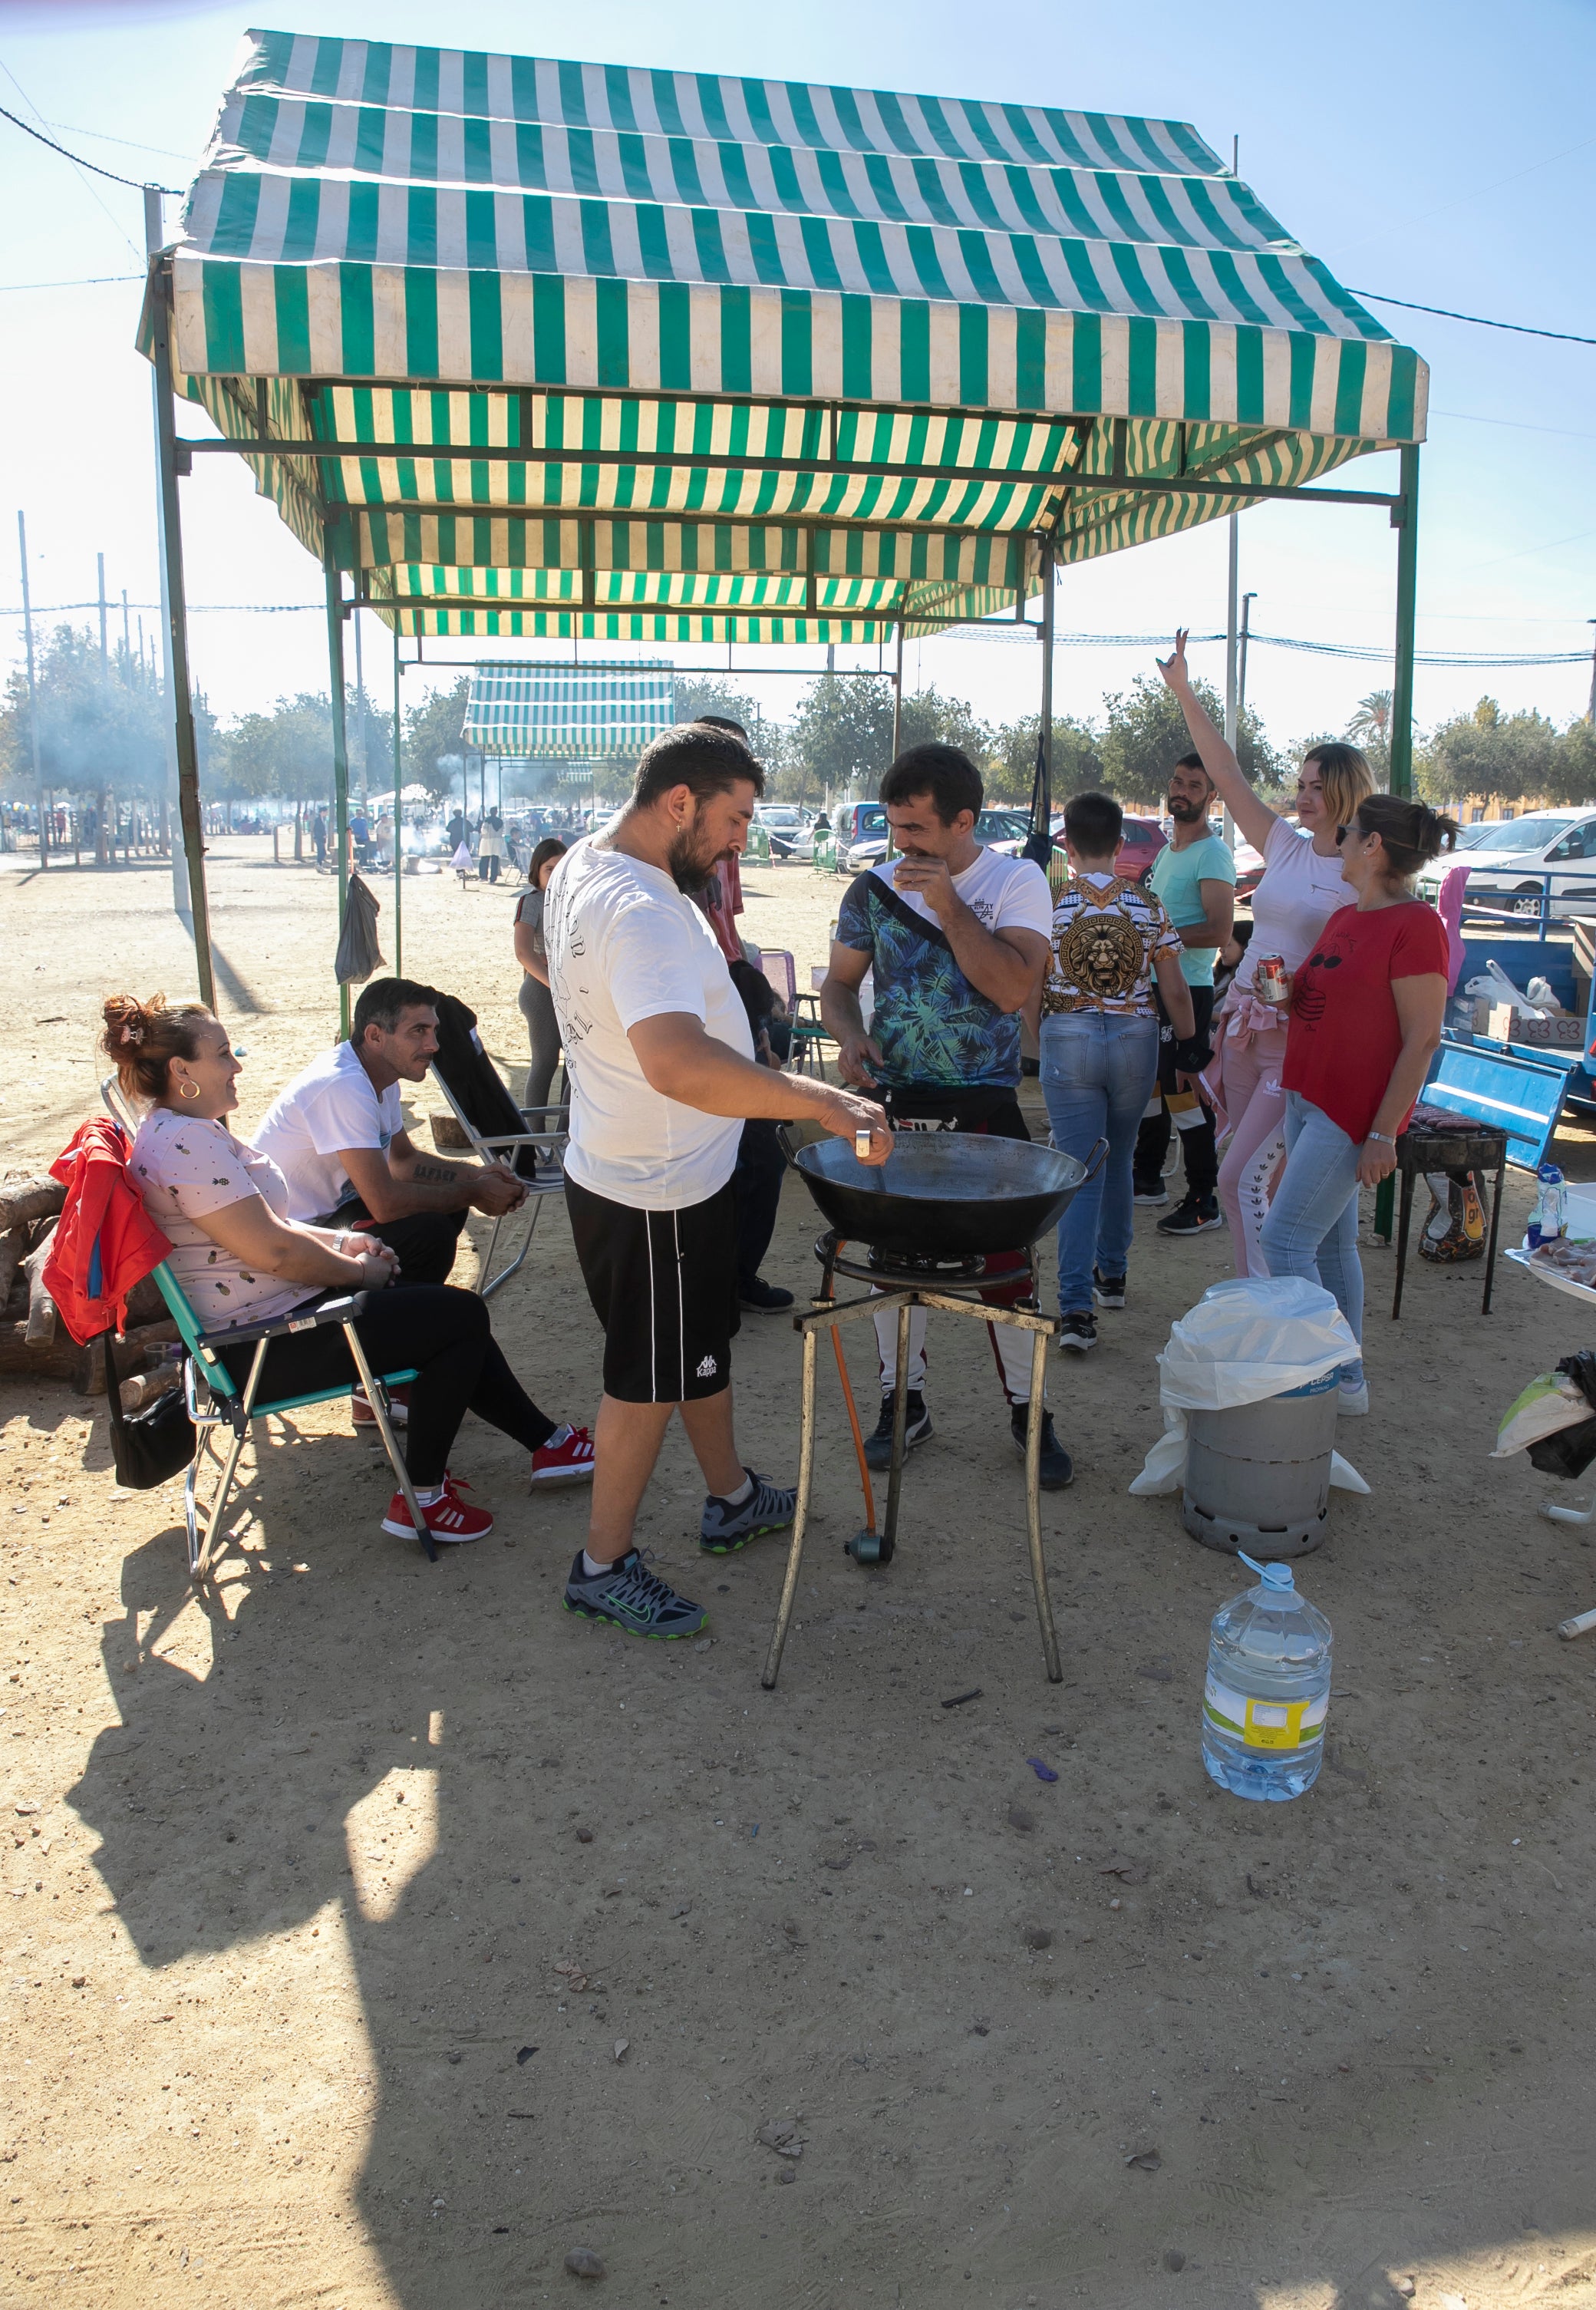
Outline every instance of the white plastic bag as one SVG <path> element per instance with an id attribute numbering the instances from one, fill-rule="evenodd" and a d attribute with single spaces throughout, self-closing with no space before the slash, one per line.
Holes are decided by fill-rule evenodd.
<path id="1" fill-rule="evenodd" d="M 1219 1410 L 1252 1403 L 1309 1385 L 1337 1367 L 1359 1360 L 1359 1347 L 1329 1292 L 1303 1278 L 1232 1278 L 1210 1287 L 1198 1304 L 1174 1324 L 1160 1360 L 1160 1401 L 1167 1410 Z"/>
<path id="2" fill-rule="evenodd" d="M 1127 1488 L 1132 1496 L 1146 1497 L 1171 1493 L 1181 1489 L 1184 1482 L 1188 1439 L 1186 1413 L 1167 1409 L 1164 1414 L 1166 1429 L 1147 1455 L 1142 1469 Z M 1367 1494 L 1371 1488 L 1357 1470 L 1338 1453 L 1332 1453 L 1329 1481 L 1331 1487 Z"/>

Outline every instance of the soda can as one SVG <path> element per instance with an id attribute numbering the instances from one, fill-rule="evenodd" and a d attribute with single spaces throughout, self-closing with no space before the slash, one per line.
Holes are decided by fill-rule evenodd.
<path id="1" fill-rule="evenodd" d="M 1268 955 L 1260 957 L 1256 967 L 1253 984 L 1254 991 L 1262 1001 L 1272 1004 L 1282 1003 L 1286 998 L 1287 987 L 1283 956 Z"/>

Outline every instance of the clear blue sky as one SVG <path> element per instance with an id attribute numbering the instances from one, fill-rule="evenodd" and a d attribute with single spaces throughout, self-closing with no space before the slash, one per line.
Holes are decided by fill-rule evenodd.
<path id="1" fill-rule="evenodd" d="M 1242 172 L 1295 236 L 1351 287 L 1596 337 L 1589 220 L 1596 209 L 1596 11 L 1530 1 L 1505 16 L 1474 0 L 1350 0 L 1331 13 L 1243 4 L 1116 9 L 810 0 L 803 8 L 756 10 L 716 0 L 589 0 L 582 9 L 466 0 L 446 12 L 399 0 L 325 3 L 256 20 L 330 33 L 1032 101 L 1187 118 L 1222 152 L 1240 135 Z M 1381 317 L 1431 363 L 1431 438 L 1424 453 L 1419 647 L 1453 649 L 1584 648 L 1596 602 L 1596 352 L 1380 308 Z M 1 604 L 16 603 L 14 508 L 27 508 L 37 600 L 86 599 L 103 549 L 113 590 L 155 600 L 148 370 L 132 345 L 139 290 L 128 283 L 0 293 Z M 176 0 L 0 0 L 0 101 L 109 169 L 184 187 L 204 145 L 247 13 Z M 1241 566 L 1261 632 L 1383 643 L 1392 618 L 1394 539 L 1381 511 L 1276 508 L 1243 517 Z M 0 282 L 45 282 L 135 272 L 142 246 L 141 196 L 76 171 L 0 121 Z M 184 487 L 190 598 L 196 604 L 310 601 L 317 571 L 242 475 L 208 460 Z M 1061 626 L 1097 633 L 1224 624 L 1224 524 L 1087 566 L 1063 580 Z M 326 682 L 321 630 L 314 617 L 195 617 L 195 675 L 224 714 Z M 1256 649 L 1249 692 L 1278 740 L 1339 726 L 1382 670 Z M 1558 667 L 1528 673 L 1420 670 L 1416 698 L 1421 724 L 1470 706 L 1482 690 L 1566 720 L 1586 705 L 1588 672 Z M 920 653 L 921 673 L 996 718 L 1035 707 L 1035 656 L 1024 647 L 936 643 Z M 1151 661 L 1134 652 L 1070 648 L 1059 656 L 1060 708 L 1087 713 Z M 1395 488 L 1394 457 L 1348 469 L 1348 484 Z M 20 627 L 4 621 L 0 656 L 21 650 Z M 794 687 L 762 684 L 781 711 Z M 1198 661 L 1221 676 L 1222 649 Z"/>

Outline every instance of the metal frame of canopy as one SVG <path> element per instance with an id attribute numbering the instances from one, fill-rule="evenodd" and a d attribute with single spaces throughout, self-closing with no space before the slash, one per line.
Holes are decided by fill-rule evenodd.
<path id="1" fill-rule="evenodd" d="M 1184 124 L 264 32 L 251 34 L 175 246 L 152 259 L 142 342 L 155 364 L 164 557 L 176 668 L 187 666 L 177 482 L 204 454 L 239 454 L 323 569 L 326 604 L 341 923 L 346 903 L 348 809 L 343 624 L 369 607 L 393 629 L 397 749 L 403 635 L 492 641 L 895 643 L 898 701 L 904 637 L 1002 614 L 1041 640 L 1041 771 L 1050 776 L 1054 569 L 1271 499 L 1386 506 L 1399 533 L 1392 788 L 1410 789 L 1418 464 L 1427 376 Z M 203 991 L 212 987 L 193 733 L 185 679 L 174 682 L 179 792 Z M 1396 493 L 1315 486 L 1352 456 L 1399 448 Z M 178 438 L 179 394 L 208 411 L 219 439 Z"/>

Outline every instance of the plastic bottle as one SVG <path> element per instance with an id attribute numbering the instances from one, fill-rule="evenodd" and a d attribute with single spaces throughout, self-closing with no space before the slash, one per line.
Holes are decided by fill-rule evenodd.
<path id="1" fill-rule="evenodd" d="M 1331 1628 L 1326 1618 L 1297 1593 L 1289 1563 L 1258 1564 L 1243 1553 L 1239 1559 L 1260 1576 L 1260 1582 L 1220 1607 L 1211 1624 L 1202 1724 L 1202 1762 L 1210 1777 L 1236 1794 L 1256 1801 L 1287 1802 L 1311 1788 L 1321 1768 L 1331 1673 Z"/>
<path id="2" fill-rule="evenodd" d="M 1563 1234 L 1566 1220 L 1566 1192 L 1563 1171 L 1553 1163 L 1543 1163 L 1538 1169 L 1538 1198 L 1533 1217 L 1540 1242 L 1557 1239 Z"/>

